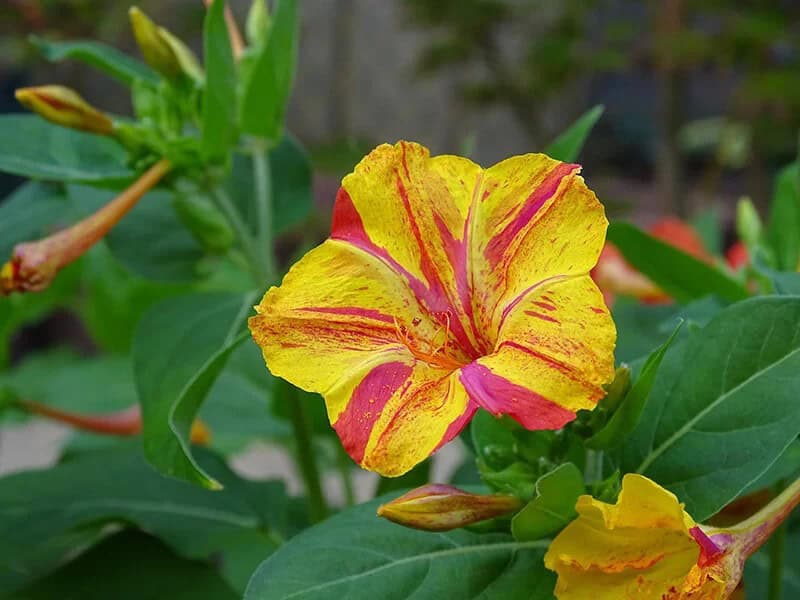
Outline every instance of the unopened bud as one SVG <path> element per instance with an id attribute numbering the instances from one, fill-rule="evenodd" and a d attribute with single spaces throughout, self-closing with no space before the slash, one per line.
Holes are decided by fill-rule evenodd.
<path id="1" fill-rule="evenodd" d="M 143 12 L 139 8 L 134 6 L 129 9 L 129 16 L 133 32 L 145 62 L 151 67 L 168 79 L 176 79 L 183 74 L 197 81 L 203 80 L 203 71 L 193 53 L 182 41 L 165 29 L 157 25 Z"/>
<path id="2" fill-rule="evenodd" d="M 251 6 L 247 16 L 245 30 L 248 42 L 252 46 L 260 46 L 266 43 L 269 34 L 271 23 L 271 18 L 265 0 L 252 0 Z"/>
<path id="3" fill-rule="evenodd" d="M 741 198 L 737 204 L 736 217 L 736 227 L 738 235 L 748 249 L 755 248 L 760 240 L 763 227 L 759 215 L 752 202 L 749 198 Z"/>
<path id="4" fill-rule="evenodd" d="M 37 241 L 21 243 L 15 246 L 11 260 L 0 267 L 0 293 L 6 295 L 15 291 L 40 291 L 48 287 L 60 269 L 76 260 L 109 232 L 111 228 L 131 210 L 146 192 L 156 185 L 172 166 L 167 160 L 161 160 L 144 173 L 141 177 L 119 195 L 90 216 L 75 224 L 46 238 Z"/>
<path id="5" fill-rule="evenodd" d="M 505 495 L 480 495 L 469 493 L 449 485 L 429 484 L 411 491 L 386 504 L 380 506 L 377 512 L 378 516 L 408 527 L 429 531 L 446 531 L 462 527 L 500 516 L 518 510 L 522 504 L 517 497 Z"/>
<path id="6" fill-rule="evenodd" d="M 44 118 L 61 126 L 103 135 L 109 135 L 113 129 L 113 123 L 109 117 L 86 102 L 80 95 L 70 88 L 57 85 L 31 87 L 18 89 L 15 93 L 16 99 L 26 108 Z"/>

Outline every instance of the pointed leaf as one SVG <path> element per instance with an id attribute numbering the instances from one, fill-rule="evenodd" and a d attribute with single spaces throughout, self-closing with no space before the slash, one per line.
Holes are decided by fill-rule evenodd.
<path id="1" fill-rule="evenodd" d="M 511 527 L 515 539 L 519 541 L 530 541 L 540 539 L 560 530 L 576 517 L 575 505 L 579 496 L 586 493 L 583 476 L 580 470 L 573 463 L 565 463 L 540 478 L 536 484 L 537 496 L 528 503 L 512 520 Z"/>
<path id="2" fill-rule="evenodd" d="M 566 162 L 572 162 L 577 159 L 591 131 L 604 112 L 604 105 L 597 105 L 586 112 L 573 123 L 568 129 L 561 134 L 545 148 L 544 153 L 558 160 Z"/>
<path id="3" fill-rule="evenodd" d="M 206 73 L 206 83 L 203 98 L 202 129 L 202 145 L 204 154 L 209 157 L 224 157 L 236 141 L 236 90 L 237 86 L 236 67 L 225 20 L 225 0 L 213 0 L 207 12 L 204 25 L 204 57 Z"/>

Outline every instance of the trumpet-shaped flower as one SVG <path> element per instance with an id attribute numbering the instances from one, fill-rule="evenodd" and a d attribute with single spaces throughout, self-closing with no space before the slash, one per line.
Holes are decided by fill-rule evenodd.
<path id="1" fill-rule="evenodd" d="M 430 157 L 426 147 L 404 142 L 376 147 L 344 180 L 336 198 L 331 237 L 293 266 L 280 285 L 267 291 L 249 325 L 272 373 L 325 398 L 329 417 L 350 456 L 364 467 L 393 477 L 404 473 L 460 432 L 480 406 L 495 415 L 507 414 L 529 429 L 557 429 L 574 419 L 576 410 L 593 408 L 604 393 L 602 385 L 613 378 L 614 325 L 597 287 L 588 275 L 603 246 L 607 224 L 602 206 L 578 174 L 580 167 L 535 154 L 513 157 L 484 170 L 470 160 L 454 156 Z"/>
<path id="2" fill-rule="evenodd" d="M 796 483 L 758 513 L 737 526 L 726 528 L 715 528 L 697 525 L 672 493 L 647 478 L 637 474 L 629 474 L 624 477 L 621 491 L 616 505 L 605 504 L 589 496 L 580 497 L 576 506 L 578 517 L 553 540 L 545 556 L 546 567 L 559 573 L 555 594 L 559 600 L 618 600 L 656 598 L 663 600 L 721 600 L 731 597 L 741 579 L 745 560 L 757 550 L 800 500 L 800 481 Z"/>

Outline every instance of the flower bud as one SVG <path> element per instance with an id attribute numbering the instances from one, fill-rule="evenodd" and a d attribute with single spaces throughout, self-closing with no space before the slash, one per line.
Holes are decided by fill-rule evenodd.
<path id="1" fill-rule="evenodd" d="M 510 513 L 520 508 L 522 504 L 518 497 L 503 495 L 480 495 L 469 493 L 448 485 L 436 484 L 429 484 L 411 491 L 386 504 L 380 506 L 377 512 L 378 516 L 408 527 L 429 531 L 447 531 Z"/>
<path id="2" fill-rule="evenodd" d="M 112 134 L 113 124 L 109 117 L 89 104 L 78 94 L 72 89 L 57 85 L 46 86 L 32 87 L 18 89 L 15 93 L 16 98 L 25 108 L 54 123 L 66 127 L 103 135 Z"/>
<path id="3" fill-rule="evenodd" d="M 6 295 L 14 291 L 40 291 L 48 287 L 58 271 L 80 257 L 92 246 L 106 235 L 114 225 L 126 215 L 146 192 L 156 185 L 161 178 L 168 172 L 171 166 L 167 160 L 161 160 L 148 170 L 135 182 L 110 202 L 88 217 L 70 227 L 38 241 L 21 243 L 14 248 L 12 259 L 0 268 L 0 293 Z"/>
<path id="4" fill-rule="evenodd" d="M 168 31 L 157 25 L 138 8 L 134 6 L 129 9 L 129 16 L 133 32 L 145 62 L 155 70 L 168 79 L 173 80 L 185 75 L 197 81 L 203 80 L 203 71 L 191 50 L 180 40 Z"/>

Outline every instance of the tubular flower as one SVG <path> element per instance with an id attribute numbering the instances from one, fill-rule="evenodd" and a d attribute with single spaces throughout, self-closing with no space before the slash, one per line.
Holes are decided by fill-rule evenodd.
<path id="1" fill-rule="evenodd" d="M 615 245 L 609 242 L 605 246 L 595 267 L 592 272 L 592 276 L 602 291 L 607 304 L 611 306 L 616 295 L 628 296 L 640 299 L 644 302 L 654 304 L 669 303 L 672 299 L 653 282 L 630 265 L 624 258 Z M 671 217 L 667 217 L 658 221 L 649 228 L 649 234 L 705 262 L 712 262 L 712 258 L 705 249 L 702 240 L 692 228 L 681 220 Z"/>
<path id="2" fill-rule="evenodd" d="M 469 493 L 449 485 L 437 484 L 429 484 L 413 490 L 379 507 L 377 511 L 378 516 L 408 527 L 429 531 L 447 531 L 507 514 L 521 508 L 523 502 L 515 496 L 495 494 L 491 495 L 481 495 Z"/>
<path id="3" fill-rule="evenodd" d="M 109 117 L 89 104 L 76 92 L 69 88 L 57 85 L 22 88 L 16 90 L 15 97 L 24 107 L 44 118 L 56 124 L 66 127 L 103 135 L 110 135 L 113 131 L 113 123 Z"/>
<path id="4" fill-rule="evenodd" d="M 267 291 L 249 325 L 272 373 L 325 398 L 329 417 L 349 455 L 362 466 L 389 476 L 402 475 L 460 432 L 480 406 L 496 415 L 507 414 L 529 429 L 557 429 L 574 419 L 576 410 L 593 408 L 604 392 L 601 386 L 613 378 L 614 324 L 589 273 L 602 247 L 607 225 L 602 206 L 578 174 L 580 166 L 561 163 L 538 153 L 513 157 L 484 170 L 467 159 L 453 156 L 430 157 L 427 149 L 415 143 L 401 142 L 377 147 L 343 181 L 335 203 L 331 237 L 292 267 L 280 286 Z"/>
<path id="5" fill-rule="evenodd" d="M 731 597 L 740 581 L 746 559 L 757 550 L 800 500 L 800 482 L 797 482 L 757 514 L 736 526 L 722 529 L 697 525 L 672 493 L 647 478 L 637 474 L 629 474 L 624 477 L 621 491 L 616 505 L 605 504 L 589 496 L 580 497 L 576 506 L 578 517 L 553 540 L 545 556 L 545 567 L 558 573 L 555 595 L 560 600 L 616 600 L 654 598 L 665 600 L 723 600 Z"/>
<path id="6" fill-rule="evenodd" d="M 48 287 L 58 271 L 84 254 L 87 250 L 108 233 L 113 226 L 127 214 L 145 193 L 157 184 L 170 168 L 170 162 L 161 159 L 128 188 L 110 202 L 88 217 L 70 227 L 38 241 L 21 243 L 14 248 L 12 259 L 0 268 L 0 293 L 5 295 L 15 291 L 40 291 Z"/>

